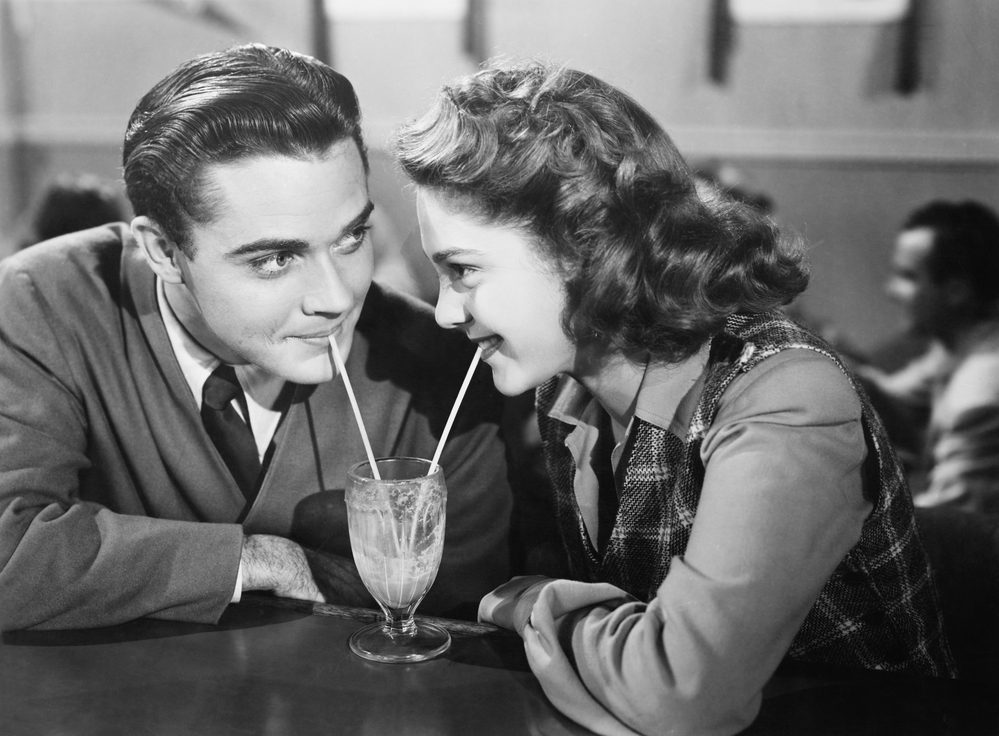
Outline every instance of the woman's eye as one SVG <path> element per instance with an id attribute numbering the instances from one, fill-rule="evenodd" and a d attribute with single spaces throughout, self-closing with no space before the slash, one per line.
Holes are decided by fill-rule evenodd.
<path id="1" fill-rule="evenodd" d="M 461 263 L 444 261 L 436 266 L 441 288 L 446 288 L 462 290 L 467 290 L 475 288 L 479 281 L 478 275 L 479 269 L 474 266 Z"/>
<path id="2" fill-rule="evenodd" d="M 447 266 L 453 278 L 459 279 L 463 279 L 469 275 L 472 271 L 470 267 L 463 264 L 455 263 L 451 263 Z"/>

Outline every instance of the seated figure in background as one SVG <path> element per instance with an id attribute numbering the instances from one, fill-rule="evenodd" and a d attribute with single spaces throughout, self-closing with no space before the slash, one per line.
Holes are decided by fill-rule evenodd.
<path id="1" fill-rule="evenodd" d="M 128 124 L 123 151 L 124 177 L 134 219 L 67 235 L 21 250 L 0 265 L 0 628 L 90 628 L 145 617 L 215 623 L 229 603 L 252 589 L 312 601 L 372 605 L 351 558 L 343 496 L 346 470 L 366 455 L 342 380 L 336 380 L 329 340 L 337 340 L 376 454 L 431 458 L 474 350 L 461 336 L 438 328 L 429 305 L 372 284 L 373 257 L 367 233 L 372 210 L 357 99 L 347 78 L 309 56 L 251 43 L 193 59 L 178 67 L 142 97 Z M 467 393 L 440 460 L 448 478 L 447 529 L 439 576 L 421 612 L 473 615 L 479 598 L 509 576 L 508 534 L 512 500 L 500 427 L 503 403 L 482 370 Z"/>
<path id="2" fill-rule="evenodd" d="M 865 364 L 856 367 L 878 409 L 898 426 L 916 427 L 919 453 L 909 480 L 917 506 L 949 504 L 976 511 L 999 512 L 999 220 L 992 210 L 974 201 L 955 202 L 933 201 L 910 213 L 897 236 L 887 292 L 907 310 L 910 331 L 930 339 L 928 350 L 904 367 L 890 374 Z M 896 437 L 900 445 L 907 445 L 905 436 Z"/>
<path id="3" fill-rule="evenodd" d="M 554 487 L 553 502 L 568 574 L 516 577 L 482 599 L 480 617 L 521 634 L 532 670 L 553 703 L 572 718 L 601 734 L 731 734 L 747 727 L 760 708 L 763 687 L 784 658 L 943 676 L 954 673 L 930 567 L 916 531 L 912 501 L 882 424 L 833 349 L 777 311 L 807 286 L 802 249 L 756 208 L 729 197 L 700 196 L 691 172 L 667 134 L 643 108 L 620 90 L 584 72 L 528 63 L 492 66 L 444 87 L 430 111 L 398 132 L 396 147 L 400 165 L 416 184 L 423 248 L 442 277 L 436 319 L 480 345 L 497 387 L 510 397 L 535 388 L 544 459 Z"/>
<path id="4" fill-rule="evenodd" d="M 19 239 L 19 249 L 65 234 L 126 219 L 126 209 L 112 185 L 91 174 L 63 173 L 57 176 L 44 187 L 37 201 L 30 211 L 27 224 L 28 232 Z"/>

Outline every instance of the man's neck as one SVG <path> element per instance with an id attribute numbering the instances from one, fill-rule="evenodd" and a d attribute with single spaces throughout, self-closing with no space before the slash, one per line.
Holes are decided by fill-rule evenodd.
<path id="1" fill-rule="evenodd" d="M 999 317 L 984 317 L 980 319 L 966 321 L 942 334 L 934 338 L 949 354 L 959 354 L 963 352 L 976 342 L 983 331 L 994 325 L 999 321 Z"/>
<path id="2" fill-rule="evenodd" d="M 289 401 L 293 386 L 284 380 L 276 377 L 260 368 L 237 360 L 227 360 L 223 350 L 212 349 L 217 340 L 203 338 L 206 329 L 189 293 L 184 287 L 159 281 L 162 288 L 161 310 L 169 310 L 170 321 L 164 313 L 164 320 L 170 335 L 171 329 L 178 335 L 170 341 L 176 353 L 183 351 L 194 360 L 203 364 L 212 357 L 223 362 L 236 366 L 236 370 L 247 397 L 261 407 L 270 411 L 282 411 Z"/>
<path id="3" fill-rule="evenodd" d="M 164 296 L 169 307 L 179 323 L 190 336 L 194 340 L 207 351 L 218 357 L 221 361 L 231 365 L 240 365 L 243 361 L 229 351 L 227 347 L 217 339 L 205 323 L 195 299 L 185 284 L 169 283 L 163 281 Z"/>

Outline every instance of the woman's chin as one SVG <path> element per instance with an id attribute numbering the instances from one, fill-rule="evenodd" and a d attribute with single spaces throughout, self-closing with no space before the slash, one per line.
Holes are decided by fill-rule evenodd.
<path id="1" fill-rule="evenodd" d="M 533 390 L 541 382 L 533 382 L 528 380 L 526 376 L 506 370 L 499 369 L 491 366 L 494 385 L 499 392 L 504 395 L 510 397 L 518 396 L 529 390 Z"/>

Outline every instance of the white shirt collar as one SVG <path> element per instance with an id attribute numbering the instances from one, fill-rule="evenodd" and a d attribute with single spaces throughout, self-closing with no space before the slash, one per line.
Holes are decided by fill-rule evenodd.
<path id="1" fill-rule="evenodd" d="M 166 299 L 163 281 L 157 276 L 156 283 L 157 303 L 171 346 L 186 380 L 200 410 L 203 387 L 209 376 L 221 361 L 195 341 L 188 331 L 182 326 Z"/>
<path id="2" fill-rule="evenodd" d="M 187 383 L 200 410 L 204 385 L 212 371 L 220 364 L 221 360 L 198 343 L 182 325 L 167 301 L 162 280 L 157 276 L 156 283 L 157 304 L 172 348 Z M 249 366 L 235 366 L 236 374 L 245 394 L 249 413 L 249 421 L 261 460 L 265 455 L 281 417 L 280 407 L 274 406 L 286 381 Z M 261 405 L 256 397 L 267 397 L 266 405 Z M 242 409 L 236 402 L 233 406 L 242 414 Z"/>
<path id="3" fill-rule="evenodd" d="M 707 362 L 711 341 L 705 343 L 693 356 L 677 364 L 646 363 L 644 374 L 637 394 L 635 416 L 662 429 L 669 429 L 672 423 L 677 421 L 676 412 L 693 387 L 702 379 Z M 567 374 L 563 374 L 557 385 L 549 416 L 569 424 L 592 423 L 598 403 L 583 385 Z"/>

